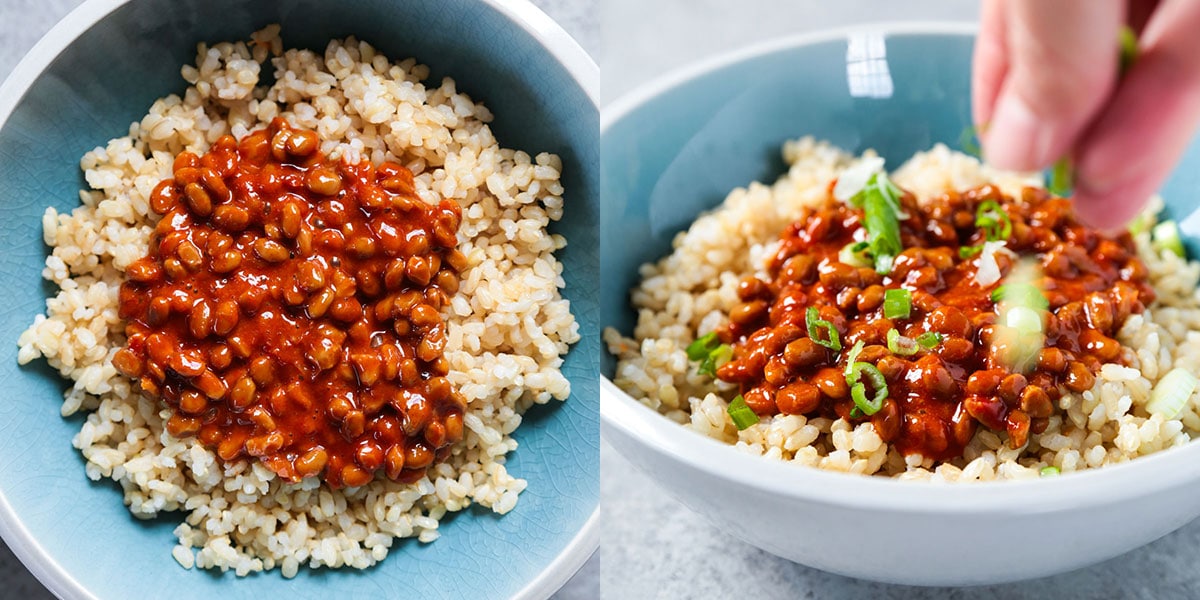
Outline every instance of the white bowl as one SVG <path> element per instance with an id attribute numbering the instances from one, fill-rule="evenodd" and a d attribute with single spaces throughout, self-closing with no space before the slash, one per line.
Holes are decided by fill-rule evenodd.
<path id="1" fill-rule="evenodd" d="M 601 385 L 602 436 L 670 494 L 732 536 L 792 561 L 843 575 L 886 582 L 922 585 L 963 585 L 997 583 L 1056 574 L 1108 559 L 1157 539 L 1200 515 L 1200 444 L 1193 444 L 1108 467 L 1039 480 L 974 483 L 939 483 L 842 474 L 788 464 L 745 453 L 676 424 L 623 393 L 606 376 Z M 821 85 L 820 73 L 806 60 L 845 56 L 837 48 L 855 29 L 787 39 L 705 62 L 631 94 L 603 111 L 601 135 L 603 174 L 602 199 L 606 220 L 600 227 L 604 261 L 602 306 L 628 297 L 634 255 L 659 251 L 682 222 L 680 210 L 695 216 L 702 207 L 650 209 L 644 241 L 641 224 L 628 221 L 633 206 L 654 201 L 631 192 L 610 197 L 612 178 L 640 178 L 637 186 L 657 186 L 664 178 L 645 171 L 678 169 L 683 160 L 654 153 L 675 143 L 688 149 L 705 148 L 713 168 L 702 177 L 682 178 L 673 170 L 670 183 L 693 182 L 710 194 L 721 189 L 721 170 L 736 162 L 712 156 L 716 145 L 698 131 L 727 116 L 731 105 L 747 115 L 748 128 L 781 129 L 780 139 L 811 133 L 773 122 L 754 111 L 760 90 L 744 93 L 772 73 L 790 77 L 801 71 L 812 77 L 796 88 L 811 91 Z M 974 29 L 967 26 L 872 26 L 868 31 L 907 40 L 908 56 L 917 56 L 912 40 L 955 37 L 968 46 Z M 778 144 L 765 133 L 761 144 L 741 142 L 738 151 L 756 160 Z M 674 205 L 695 202 L 691 189 L 670 187 Z M 890 57 L 893 77 L 902 78 L 904 52 Z M 606 308 L 605 321 L 630 320 Z M 831 127 L 863 127 L 857 120 L 847 119 Z M 624 164 L 625 153 L 643 153 L 629 164 Z M 804 100 L 797 100 L 794 112 L 805 112 Z M 857 138 L 869 144 L 869 133 Z"/>

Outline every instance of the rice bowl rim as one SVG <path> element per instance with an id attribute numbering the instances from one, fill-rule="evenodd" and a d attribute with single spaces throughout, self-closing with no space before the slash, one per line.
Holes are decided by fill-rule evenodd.
<path id="1" fill-rule="evenodd" d="M 81 35 L 117 9 L 136 0 L 86 0 L 54 25 L 24 56 L 0 85 L 0 130 L 5 126 L 19 102 L 52 62 Z M 593 107 L 598 107 L 599 66 L 561 26 L 528 0 L 474 0 L 492 8 L 531 36 L 563 66 L 584 92 Z M 29 571 L 57 597 L 73 600 L 99 600 L 57 562 L 27 529 L 9 502 L 4 490 L 0 488 L 0 536 Z M 556 557 L 512 596 L 512 600 L 544 600 L 564 585 L 598 549 L 600 541 L 599 523 L 600 508 L 599 503 L 579 530 Z"/>
<path id="2" fill-rule="evenodd" d="M 1122 463 L 1084 470 L 1050 478 L 964 482 L 905 481 L 887 477 L 842 473 L 753 455 L 689 429 L 642 404 L 616 386 L 607 374 L 601 374 L 600 406 L 602 438 L 611 439 L 615 434 L 630 438 L 644 451 L 649 451 L 736 486 L 803 501 L 873 511 L 882 509 L 917 514 L 965 514 L 1036 515 L 1133 500 L 1200 480 L 1200 439 L 1181 447 L 1166 449 Z M 779 52 L 842 39 L 860 33 L 975 36 L 978 24 L 938 21 L 878 22 L 774 38 L 696 61 L 643 84 L 605 105 L 601 113 L 601 141 L 611 127 L 659 96 L 704 75 L 743 62 Z M 630 460 L 640 470 L 637 460 Z"/>

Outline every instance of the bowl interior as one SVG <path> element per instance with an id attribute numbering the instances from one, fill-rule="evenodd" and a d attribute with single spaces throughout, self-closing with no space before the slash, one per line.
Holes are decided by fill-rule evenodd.
<path id="1" fill-rule="evenodd" d="M 179 598 L 280 597 L 285 589 L 297 597 L 326 597 L 335 590 L 377 589 L 385 597 L 509 597 L 530 582 L 559 555 L 598 506 L 598 393 L 595 363 L 599 354 L 597 308 L 598 116 L 594 103 L 562 64 L 530 34 L 493 5 L 473 0 L 366 0 L 350 3 L 297 0 L 264 3 L 239 0 L 134 0 L 101 19 L 66 48 L 30 87 L 0 131 L 0 180 L 6 217 L 0 227 L 0 275 L 8 284 L 0 332 L 8 347 L 0 370 L 9 397 L 0 407 L 0 492 L 15 516 L 7 524 L 9 531 L 25 530 L 46 555 L 88 591 L 100 598 L 171 595 Z M 42 242 L 40 219 L 46 205 L 65 211 L 77 205 L 83 179 L 78 166 L 82 153 L 126 132 L 156 98 L 185 89 L 178 68 L 194 60 L 196 42 L 248 39 L 249 33 L 271 22 L 282 22 L 285 47 L 310 48 L 321 54 L 329 39 L 351 35 L 369 41 L 395 61 L 412 56 L 431 67 L 433 83 L 454 76 L 459 89 L 486 103 L 496 116 L 492 129 L 505 147 L 558 153 L 564 161 L 565 217 L 554 229 L 570 241 L 560 254 L 569 297 L 584 338 L 570 351 L 563 369 L 573 386 L 567 403 L 534 407 L 515 436 L 521 447 L 509 457 L 508 470 L 530 482 L 515 510 L 503 517 L 475 508 L 442 521 L 442 538 L 432 545 L 397 539 L 390 557 L 371 570 L 302 570 L 293 583 L 273 572 L 234 582 L 233 574 L 186 572 L 170 555 L 179 513 L 140 523 L 125 510 L 119 488 L 109 481 L 91 482 L 84 476 L 83 459 L 70 443 L 83 418 L 58 416 L 64 382 L 41 361 L 18 368 L 14 341 L 55 290 L 39 276 L 48 250 Z"/>
<path id="2" fill-rule="evenodd" d="M 672 237 L 689 226 L 698 214 L 719 204 L 730 191 L 754 181 L 772 182 L 786 171 L 780 153 L 783 141 L 811 134 L 856 154 L 872 147 L 887 160 L 887 169 L 895 169 L 916 152 L 940 142 L 961 150 L 960 137 L 970 123 L 970 61 L 974 34 L 964 32 L 887 32 L 871 29 L 804 38 L 741 56 L 658 88 L 626 105 L 606 124 L 601 139 L 601 322 L 629 334 L 637 318 L 629 303 L 629 289 L 638 283 L 637 266 L 668 254 Z M 1169 217 L 1179 219 L 1193 256 L 1199 248 L 1200 218 L 1186 219 L 1197 207 L 1195 191 L 1200 182 L 1200 144 L 1194 142 L 1163 191 Z M 612 378 L 616 360 L 605 351 L 601 373 Z"/>

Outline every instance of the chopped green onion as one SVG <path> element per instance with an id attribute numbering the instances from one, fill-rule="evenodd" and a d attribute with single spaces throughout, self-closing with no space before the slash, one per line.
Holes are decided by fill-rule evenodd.
<path id="1" fill-rule="evenodd" d="M 997 330 L 991 345 L 1004 349 L 998 357 L 1002 365 L 1015 372 L 1027 373 L 1037 365 L 1038 356 L 1045 344 L 1044 325 L 1044 313 L 1048 308 L 1048 302 L 1042 292 L 1032 283 L 1041 279 L 1039 265 L 1034 259 L 1026 258 L 1018 262 L 1006 278 L 1005 283 L 993 291 L 992 298 L 996 302 L 1001 325 Z"/>
<path id="2" fill-rule="evenodd" d="M 716 332 L 711 332 L 693 341 L 685 350 L 688 359 L 693 362 L 699 362 L 697 373 L 716 377 L 716 369 L 728 362 L 732 357 L 732 348 L 725 344 L 721 344 Z"/>
<path id="3" fill-rule="evenodd" d="M 1048 310 L 1049 302 L 1041 291 L 1034 284 L 1021 282 L 1013 282 L 998 286 L 991 294 L 992 302 L 1010 302 L 1017 305 L 1043 310 Z"/>
<path id="4" fill-rule="evenodd" d="M 827 320 L 819 319 L 819 313 L 815 307 L 809 306 L 806 312 L 806 320 L 807 330 L 810 340 L 835 352 L 840 351 L 842 347 L 839 333 L 832 323 Z M 826 337 L 822 338 L 819 334 L 822 329 L 826 332 Z"/>
<path id="5" fill-rule="evenodd" d="M 1015 330 L 1019 335 L 1033 333 L 1041 333 L 1043 324 L 1041 315 L 1034 309 L 1024 306 L 1014 306 L 1005 310 L 1005 322 L 1006 326 Z"/>
<path id="6" fill-rule="evenodd" d="M 959 142 L 960 147 L 964 153 L 974 156 L 978 158 L 982 156 L 978 135 L 981 129 L 973 125 L 969 125 L 960 133 Z"/>
<path id="7" fill-rule="evenodd" d="M 1147 211 L 1138 214 L 1128 226 L 1128 230 L 1131 235 L 1136 236 L 1142 233 L 1150 231 L 1154 224 L 1155 217 Z"/>
<path id="8" fill-rule="evenodd" d="M 716 370 L 728 362 L 732 357 L 732 349 L 729 345 L 721 344 L 706 357 L 701 362 L 697 370 L 699 374 L 716 377 Z"/>
<path id="9" fill-rule="evenodd" d="M 711 332 L 693 341 L 688 345 L 685 351 L 689 360 L 694 362 L 703 360 L 721 344 L 716 332 Z"/>
<path id="10" fill-rule="evenodd" d="M 919 346 L 917 342 L 911 338 L 900 335 L 899 331 L 893 328 L 888 330 L 886 337 L 888 349 L 895 355 L 904 356 L 909 356 L 918 352 Z"/>
<path id="11" fill-rule="evenodd" d="M 876 271 L 880 273 L 890 273 L 895 258 L 903 249 L 900 234 L 899 219 L 903 212 L 900 203 L 901 190 L 897 187 L 883 174 L 875 173 L 868 181 L 865 187 L 850 199 L 851 206 L 861 206 L 863 210 L 863 226 L 867 233 L 867 242 L 870 255 L 874 258 Z"/>
<path id="12" fill-rule="evenodd" d="M 850 377 L 852 371 L 852 367 L 864 347 L 864 342 L 860 339 L 852 347 L 847 354 L 846 366 L 843 374 L 848 378 Z"/>
<path id="13" fill-rule="evenodd" d="M 1150 400 L 1145 407 L 1148 413 L 1161 415 L 1164 419 L 1171 420 L 1178 417 L 1190 399 L 1200 381 L 1197 377 L 1185 369 L 1176 367 L 1160 379 L 1153 389 Z"/>
<path id="14" fill-rule="evenodd" d="M 906 289 L 889 289 L 885 291 L 884 300 L 884 317 L 890 319 L 907 319 L 911 313 L 911 292 Z"/>
<path id="15" fill-rule="evenodd" d="M 728 407 L 727 411 L 736 427 L 740 431 L 745 429 L 759 422 L 759 417 L 746 403 L 743 396 L 739 394 L 731 402 Z"/>
<path id="16" fill-rule="evenodd" d="M 1073 171 L 1071 161 L 1069 157 L 1062 157 L 1051 168 L 1047 187 L 1047 191 L 1056 196 L 1063 197 L 1068 197 L 1071 193 L 1073 186 Z"/>
<path id="17" fill-rule="evenodd" d="M 1171 220 L 1167 220 L 1155 226 L 1152 230 L 1152 247 L 1158 251 L 1168 250 L 1180 257 L 1185 257 L 1186 253 L 1180 233 L 1177 224 Z"/>
<path id="18" fill-rule="evenodd" d="M 852 419 L 856 419 L 860 418 L 864 415 L 862 411 L 858 406 L 854 406 L 850 411 L 849 415 Z"/>
<path id="19" fill-rule="evenodd" d="M 1054 466 L 1047 466 L 1042 468 L 1039 472 L 1041 477 L 1051 477 L 1060 475 L 1060 469 Z"/>
<path id="20" fill-rule="evenodd" d="M 966 260 L 975 256 L 981 253 L 984 247 L 980 246 L 962 246 L 959 250 L 960 259 Z"/>
<path id="21" fill-rule="evenodd" d="M 930 349 L 934 348 L 940 344 L 943 338 L 942 334 L 937 332 L 926 332 L 916 337 L 916 342 L 923 347 L 927 349 Z"/>
<path id="22" fill-rule="evenodd" d="M 983 230 L 988 241 L 995 241 L 1006 240 L 1012 235 L 1012 225 L 1010 217 L 1003 209 L 999 203 L 993 200 L 985 200 L 978 207 L 976 216 L 975 225 Z"/>
<path id="23" fill-rule="evenodd" d="M 841 263 L 856 267 L 870 267 L 873 263 L 867 251 L 869 245 L 866 241 L 848 244 L 841 249 L 838 256 Z"/>
<path id="24" fill-rule="evenodd" d="M 1127 25 L 1123 25 L 1119 32 L 1119 76 L 1123 76 L 1134 63 L 1137 59 L 1139 55 L 1139 50 L 1137 37 L 1134 31 Z"/>
<path id="25" fill-rule="evenodd" d="M 862 362 L 857 362 L 852 365 L 851 374 L 846 381 L 851 384 L 851 396 L 856 406 L 863 414 L 870 416 L 879 411 L 888 396 L 888 389 L 886 380 L 880 371 L 873 364 Z M 868 400 L 865 385 L 860 379 L 864 374 L 875 390 L 874 395 Z"/>

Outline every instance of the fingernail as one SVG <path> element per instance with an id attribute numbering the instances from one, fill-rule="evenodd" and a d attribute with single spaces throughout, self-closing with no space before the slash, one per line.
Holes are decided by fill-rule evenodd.
<path id="1" fill-rule="evenodd" d="M 1052 128 L 1035 114 L 1017 94 L 1007 93 L 1002 96 L 983 141 L 983 149 L 986 160 L 998 168 L 1023 171 L 1045 168 L 1057 158 L 1052 155 L 1053 137 Z"/>

